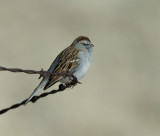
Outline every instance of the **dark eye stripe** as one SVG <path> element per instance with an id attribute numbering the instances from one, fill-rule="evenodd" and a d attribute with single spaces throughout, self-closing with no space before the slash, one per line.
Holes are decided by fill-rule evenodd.
<path id="1" fill-rule="evenodd" d="M 89 43 L 81 43 L 85 46 L 90 45 Z"/>

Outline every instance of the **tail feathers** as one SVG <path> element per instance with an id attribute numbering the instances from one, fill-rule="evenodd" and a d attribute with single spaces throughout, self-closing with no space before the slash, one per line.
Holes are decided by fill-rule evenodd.
<path id="1" fill-rule="evenodd" d="M 36 87 L 35 89 L 31 95 L 30 96 L 25 103 L 25 105 L 29 102 L 36 93 L 44 86 L 45 86 L 46 82 L 47 81 L 43 81 L 38 85 L 37 89 Z"/>

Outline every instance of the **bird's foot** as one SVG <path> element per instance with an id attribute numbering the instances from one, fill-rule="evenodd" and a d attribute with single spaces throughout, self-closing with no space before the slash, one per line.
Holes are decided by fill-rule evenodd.
<path id="1" fill-rule="evenodd" d="M 65 84 L 67 88 L 72 88 L 78 84 L 82 84 L 81 81 L 80 83 L 74 75 L 73 78 L 72 82 L 68 83 Z"/>

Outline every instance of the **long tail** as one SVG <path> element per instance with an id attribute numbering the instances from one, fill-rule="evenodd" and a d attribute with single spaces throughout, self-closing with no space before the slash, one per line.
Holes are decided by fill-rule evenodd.
<path id="1" fill-rule="evenodd" d="M 31 95 L 30 96 L 25 103 L 25 106 L 32 98 L 40 89 L 46 85 L 47 81 L 47 79 L 43 79 L 39 85 L 38 85 L 36 89 L 35 87 L 35 89 Z"/>

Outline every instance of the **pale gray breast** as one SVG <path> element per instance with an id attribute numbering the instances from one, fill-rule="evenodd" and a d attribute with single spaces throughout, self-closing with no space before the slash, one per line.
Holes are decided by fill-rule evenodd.
<path id="1" fill-rule="evenodd" d="M 79 80 L 84 77 L 84 76 L 88 70 L 90 65 L 90 63 L 92 59 L 92 49 L 91 47 L 89 48 L 88 49 L 83 46 L 80 46 L 76 45 L 76 47 L 78 50 L 82 50 L 78 53 L 77 57 L 79 58 L 78 64 L 77 62 L 77 66 L 76 66 L 70 71 L 73 72 L 74 72 L 74 76 L 77 77 L 78 81 Z M 65 78 L 63 78 L 59 81 L 62 83 L 69 83 L 73 80 L 67 77 Z"/>
<path id="2" fill-rule="evenodd" d="M 77 77 L 78 80 L 84 77 L 84 76 L 88 70 L 90 65 L 90 63 L 92 59 L 92 49 L 84 51 L 80 51 L 78 54 L 78 58 L 80 58 L 80 59 L 77 66 L 76 66 L 74 71 L 77 71 L 73 74 Z"/>

